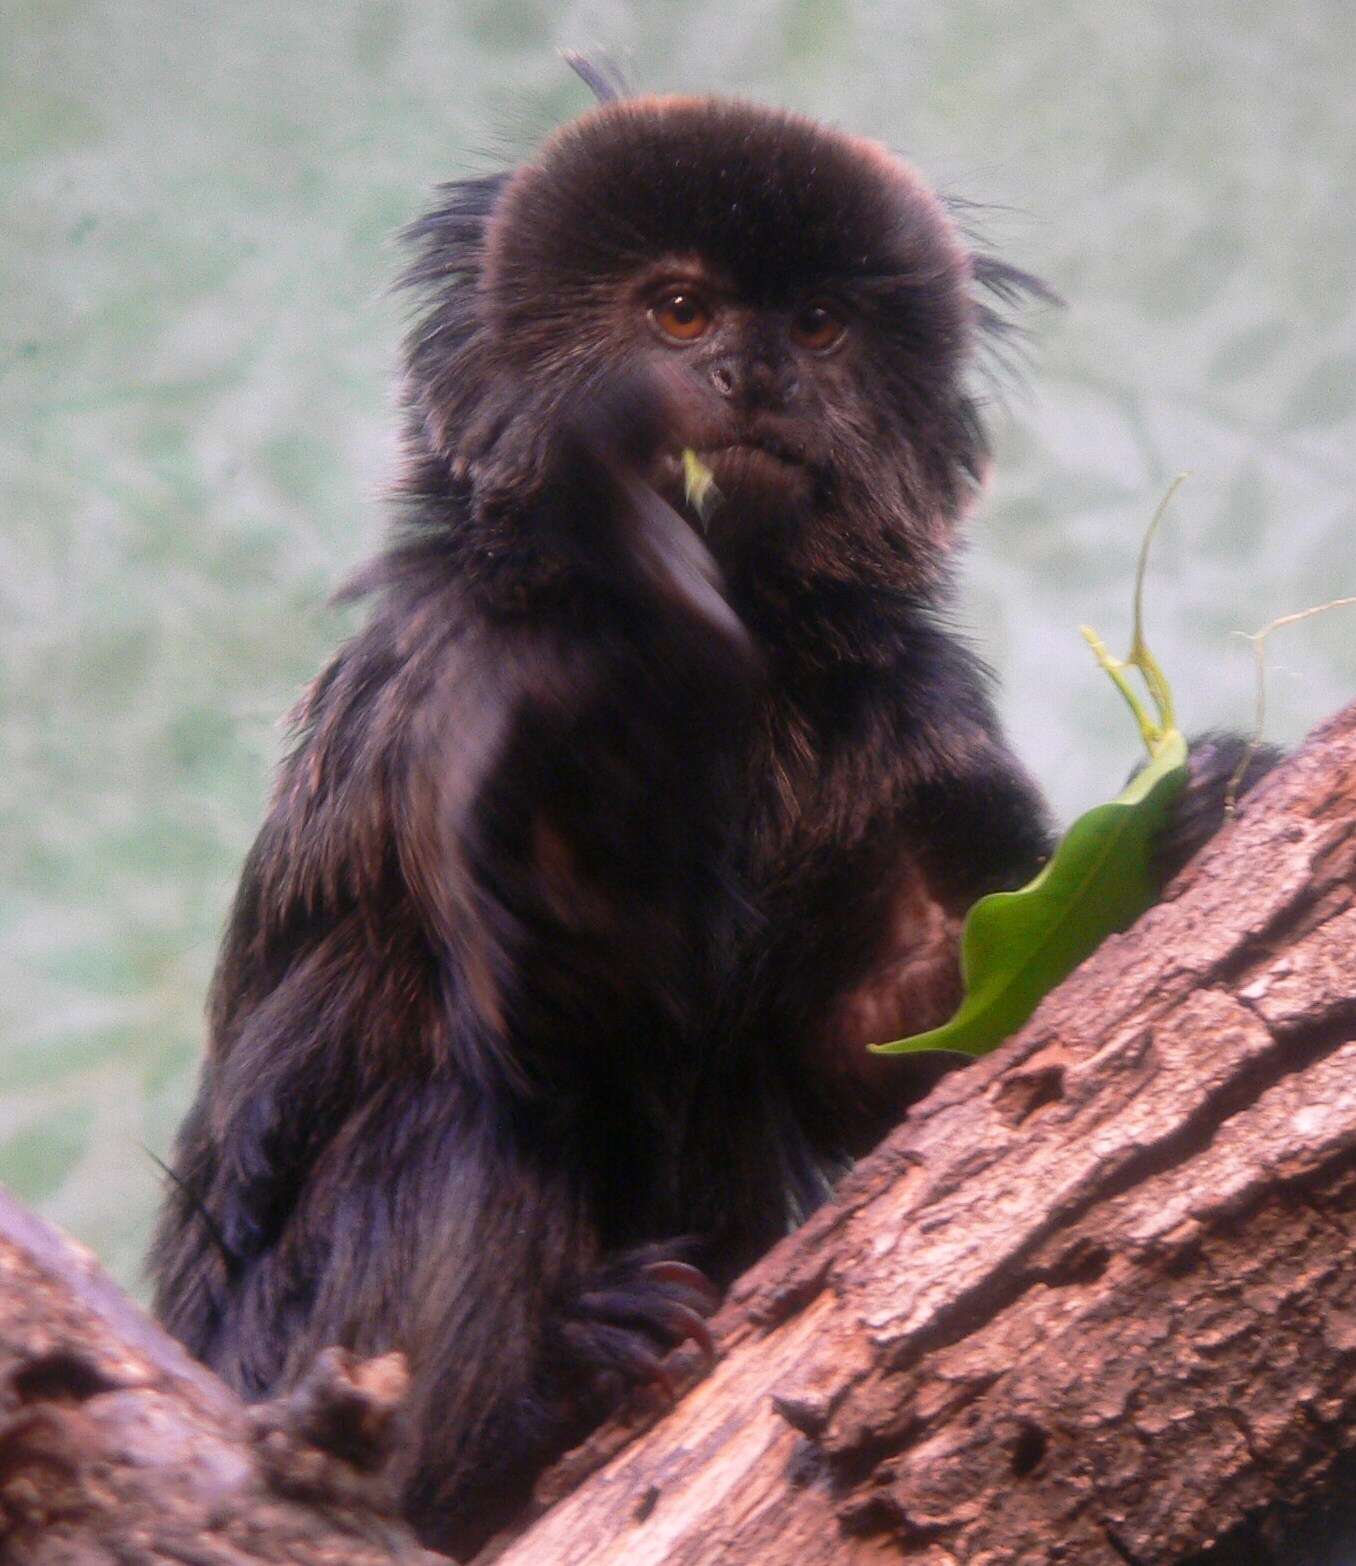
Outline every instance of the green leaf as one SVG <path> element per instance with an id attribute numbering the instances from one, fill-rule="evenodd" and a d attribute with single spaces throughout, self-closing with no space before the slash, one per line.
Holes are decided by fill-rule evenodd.
<path id="1" fill-rule="evenodd" d="M 1127 927 L 1156 900 L 1159 888 L 1152 872 L 1152 846 L 1186 777 L 1187 746 L 1175 728 L 1160 736 L 1155 756 L 1116 799 L 1091 809 L 1073 823 L 1042 872 L 1023 889 L 983 897 L 969 912 L 961 936 L 961 964 L 967 997 L 948 1023 L 920 1035 L 872 1047 L 875 1053 L 900 1054 L 942 1049 L 976 1056 L 992 1049 L 1024 1024 L 1039 1002 L 1110 934 Z"/>

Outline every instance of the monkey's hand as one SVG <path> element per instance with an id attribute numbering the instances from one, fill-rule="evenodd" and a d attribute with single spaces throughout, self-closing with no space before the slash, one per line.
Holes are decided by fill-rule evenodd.
<path id="1" fill-rule="evenodd" d="M 1189 744 L 1187 783 L 1174 804 L 1173 813 L 1154 847 L 1155 865 L 1164 884 L 1179 872 L 1224 824 L 1230 801 L 1242 797 L 1283 759 L 1284 752 L 1274 745 L 1254 745 L 1246 736 L 1230 731 L 1208 731 L 1192 738 Z"/>
<path id="2" fill-rule="evenodd" d="M 603 390 L 597 390 L 564 421 L 545 488 L 546 502 L 554 529 L 582 576 L 598 585 L 657 599 L 702 625 L 735 665 L 756 662 L 745 630 L 725 598 L 719 568 L 697 533 L 655 488 L 655 475 L 676 457 L 685 420 L 681 397 L 674 386 L 652 373 L 617 376 Z"/>
<path id="3" fill-rule="evenodd" d="M 573 1377 L 581 1379 L 585 1396 L 613 1408 L 629 1390 L 655 1389 L 671 1401 L 677 1394 L 663 1355 L 687 1341 L 693 1343 L 711 1363 L 716 1349 L 706 1320 L 719 1305 L 720 1293 L 699 1269 L 679 1257 L 683 1245 L 672 1246 L 647 1246 L 615 1258 L 587 1277 L 565 1307 L 559 1330 Z"/>

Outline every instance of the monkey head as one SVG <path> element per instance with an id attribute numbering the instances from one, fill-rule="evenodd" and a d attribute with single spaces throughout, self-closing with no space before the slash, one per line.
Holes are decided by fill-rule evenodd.
<path id="1" fill-rule="evenodd" d="M 446 202 L 410 231 L 417 257 L 407 277 L 429 302 L 410 344 L 408 392 L 416 460 L 442 462 L 470 491 L 472 509 L 522 512 L 543 480 L 551 439 L 574 410 L 616 384 L 650 386 L 665 405 L 664 430 L 644 474 L 674 505 L 682 505 L 681 452 L 691 448 L 711 472 L 721 496 L 707 540 L 722 565 L 783 558 L 798 575 L 925 589 L 939 576 L 960 516 L 984 466 L 983 438 L 969 381 L 979 339 L 998 314 L 976 296 L 985 286 L 1006 298 L 1037 283 L 989 258 L 974 258 L 943 203 L 908 165 L 883 147 L 789 113 L 715 99 L 649 97 L 606 102 L 556 132 L 533 160 L 508 175 L 445 187 Z"/>

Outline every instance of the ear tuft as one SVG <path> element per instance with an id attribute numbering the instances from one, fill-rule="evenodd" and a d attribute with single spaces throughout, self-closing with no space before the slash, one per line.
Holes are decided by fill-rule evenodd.
<path id="1" fill-rule="evenodd" d="M 604 54 L 589 55 L 567 49 L 562 56 L 565 62 L 586 85 L 600 104 L 611 103 L 632 96 L 630 87 L 621 68 L 614 59 Z"/>
<path id="2" fill-rule="evenodd" d="M 983 329 L 997 336 L 1002 336 L 1016 329 L 1007 312 L 1032 302 L 1061 309 L 1065 302 L 1057 292 L 1035 275 L 1002 261 L 993 255 L 977 252 L 972 257 L 972 274 L 977 285 L 997 303 L 992 305 L 981 300 L 979 307 L 980 319 Z"/>

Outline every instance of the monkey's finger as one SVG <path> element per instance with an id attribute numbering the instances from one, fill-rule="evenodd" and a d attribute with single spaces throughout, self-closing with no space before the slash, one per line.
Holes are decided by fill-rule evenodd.
<path id="1" fill-rule="evenodd" d="M 697 1295 L 706 1305 L 708 1314 L 713 1313 L 721 1304 L 721 1291 L 696 1266 L 677 1260 L 662 1260 L 647 1264 L 642 1269 L 642 1275 L 657 1282 L 672 1284 Z"/>
<path id="2" fill-rule="evenodd" d="M 631 1384 L 639 1386 L 648 1384 L 656 1386 L 670 1402 L 676 1401 L 677 1393 L 671 1376 L 658 1355 L 638 1342 L 634 1333 L 624 1328 L 604 1325 L 572 1323 L 564 1328 L 564 1337 L 577 1354 L 597 1365 L 601 1370 L 618 1374 Z"/>
<path id="3" fill-rule="evenodd" d="M 754 659 L 754 646 L 744 625 L 723 594 L 721 573 L 712 555 L 691 527 L 647 482 L 629 477 L 622 485 L 629 504 L 631 543 L 636 559 L 666 597 L 683 604 L 736 646 L 744 659 Z"/>
<path id="4" fill-rule="evenodd" d="M 714 1363 L 717 1357 L 714 1337 L 704 1317 L 691 1307 L 673 1302 L 666 1302 L 662 1307 L 652 1312 L 654 1319 L 662 1324 L 678 1342 L 689 1341 L 698 1347 L 709 1365 Z"/>
<path id="5" fill-rule="evenodd" d="M 629 1323 L 674 1346 L 689 1340 L 699 1347 L 710 1362 L 715 1360 L 715 1342 L 704 1317 L 690 1305 L 662 1296 L 642 1297 L 622 1292 L 611 1293 L 599 1291 L 581 1295 L 576 1308 L 589 1316 L 612 1322 Z"/>

